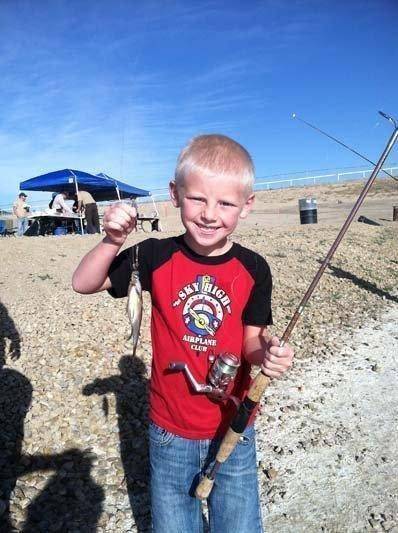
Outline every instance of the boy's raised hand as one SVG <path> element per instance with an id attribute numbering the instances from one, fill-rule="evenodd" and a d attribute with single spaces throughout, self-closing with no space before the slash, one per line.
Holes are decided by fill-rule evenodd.
<path id="1" fill-rule="evenodd" d="M 268 376 L 272 378 L 278 378 L 292 365 L 292 361 L 294 354 L 292 347 L 288 344 L 286 344 L 282 347 L 280 347 L 280 341 L 278 337 L 275 336 L 270 339 L 265 353 L 263 362 L 260 369 Z"/>
<path id="2" fill-rule="evenodd" d="M 103 222 L 103 228 L 109 240 L 113 243 L 122 246 L 127 237 L 133 230 L 136 226 L 137 213 L 135 208 L 125 203 L 117 203 L 107 208 L 104 213 Z"/>

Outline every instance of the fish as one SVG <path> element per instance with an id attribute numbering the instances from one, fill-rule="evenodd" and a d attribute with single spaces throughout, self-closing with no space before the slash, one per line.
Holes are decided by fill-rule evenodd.
<path id="1" fill-rule="evenodd" d="M 138 259 L 138 245 L 133 250 L 134 252 L 133 267 L 128 290 L 127 311 L 131 326 L 131 333 L 128 339 L 128 343 L 132 341 L 133 347 L 133 356 L 135 354 L 140 333 L 140 329 L 142 317 L 142 289 L 139 277 L 138 264 L 137 257 Z"/>

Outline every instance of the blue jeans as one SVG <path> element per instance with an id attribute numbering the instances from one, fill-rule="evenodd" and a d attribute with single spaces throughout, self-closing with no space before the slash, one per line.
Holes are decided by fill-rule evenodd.
<path id="1" fill-rule="evenodd" d="M 28 218 L 26 217 L 22 217 L 17 219 L 17 232 L 18 236 L 23 236 L 28 227 Z"/>
<path id="2" fill-rule="evenodd" d="M 196 499 L 194 493 L 200 474 L 208 465 L 213 463 L 220 442 L 217 438 L 213 440 L 190 440 L 175 435 L 150 422 L 149 433 L 149 441 L 151 480 L 152 524 L 154 533 L 203 533 L 204 528 L 200 501 Z M 209 524 L 211 533 L 259 533 L 263 532 L 260 508 L 256 467 L 255 434 L 253 426 L 246 429 L 240 441 L 231 455 L 218 471 L 213 489 L 208 499 Z"/>

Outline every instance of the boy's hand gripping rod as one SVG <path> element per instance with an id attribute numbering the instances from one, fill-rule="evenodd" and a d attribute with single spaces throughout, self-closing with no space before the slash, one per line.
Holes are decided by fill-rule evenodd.
<path id="1" fill-rule="evenodd" d="M 259 402 L 265 390 L 272 380 L 261 370 L 254 379 L 246 396 L 233 419 L 230 426 L 221 443 L 213 466 L 198 485 L 195 494 L 198 499 L 206 499 L 209 495 L 214 484 L 216 474 L 220 467 L 228 458 L 233 451 L 246 427 L 252 413 Z M 344 224 L 301 301 L 282 336 L 280 345 L 283 346 L 288 340 L 295 326 L 326 268 L 359 209 L 398 137 L 398 126 L 395 120 L 381 113 L 386 118 L 394 124 L 395 128 L 380 158 Z"/>

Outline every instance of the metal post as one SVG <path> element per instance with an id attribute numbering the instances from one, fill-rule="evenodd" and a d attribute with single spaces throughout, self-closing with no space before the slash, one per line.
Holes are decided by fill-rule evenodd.
<path id="1" fill-rule="evenodd" d="M 119 202 L 121 200 L 119 188 L 117 184 L 115 183 L 116 192 L 118 197 Z"/>
<path id="2" fill-rule="evenodd" d="M 69 170 L 74 178 L 76 193 L 76 197 L 78 197 L 78 191 L 79 193 L 77 178 L 75 174 L 70 170 Z M 85 234 L 84 233 L 83 223 L 83 219 L 80 211 L 79 213 L 80 225 L 81 231 L 81 235 Z"/>
<path id="3" fill-rule="evenodd" d="M 160 215 L 155 202 L 154 199 L 154 198 L 151 194 L 151 199 L 155 210 L 156 216 L 158 219 L 158 226 L 160 230 L 160 231 L 164 231 L 163 230 L 160 219 Z"/>

